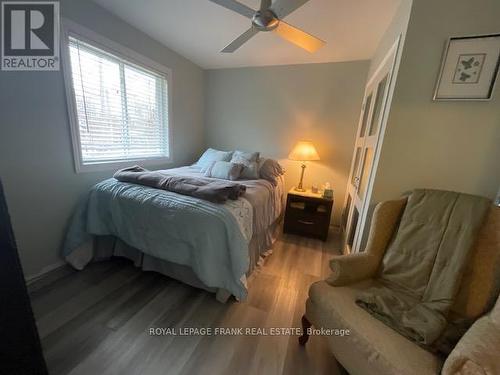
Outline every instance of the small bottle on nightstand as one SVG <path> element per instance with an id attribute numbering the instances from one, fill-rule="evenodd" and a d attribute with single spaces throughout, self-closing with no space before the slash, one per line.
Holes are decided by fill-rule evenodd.
<path id="1" fill-rule="evenodd" d="M 331 187 L 330 183 L 327 182 L 325 185 L 323 192 L 323 198 L 328 199 L 333 199 L 333 189 Z"/>

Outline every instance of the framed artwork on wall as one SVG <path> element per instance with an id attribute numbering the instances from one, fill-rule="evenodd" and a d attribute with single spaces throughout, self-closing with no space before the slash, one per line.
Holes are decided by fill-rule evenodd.
<path id="1" fill-rule="evenodd" d="M 448 41 L 444 53 L 441 67 L 433 99 L 436 100 L 466 100 L 475 101 L 490 100 L 494 91 L 495 81 L 498 74 L 500 63 L 500 34 L 462 37 L 451 37 Z"/>

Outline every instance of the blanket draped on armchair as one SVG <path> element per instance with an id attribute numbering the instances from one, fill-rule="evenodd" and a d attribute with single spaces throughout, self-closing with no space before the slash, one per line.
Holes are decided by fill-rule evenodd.
<path id="1" fill-rule="evenodd" d="M 377 279 L 377 286 L 364 291 L 356 298 L 356 303 L 380 320 L 410 339 L 430 349 L 447 327 L 448 323 L 447 316 L 458 290 L 463 272 L 472 246 L 489 206 L 490 202 L 482 197 L 445 191 L 429 190 L 414 190 L 410 195 L 398 229 L 387 249 Z"/>

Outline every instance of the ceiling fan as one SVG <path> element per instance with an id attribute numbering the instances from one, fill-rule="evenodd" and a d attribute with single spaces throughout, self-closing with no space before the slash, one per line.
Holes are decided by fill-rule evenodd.
<path id="1" fill-rule="evenodd" d="M 251 38 L 259 32 L 264 32 L 273 31 L 281 37 L 290 42 L 312 53 L 316 51 L 326 43 L 318 38 L 299 29 L 283 21 L 283 18 L 291 13 L 309 1 L 310 0 L 261 0 L 260 10 L 255 10 L 235 0 L 209 0 L 215 3 L 250 19 L 252 23 L 251 27 L 222 50 L 223 53 L 231 53 L 235 51 Z"/>

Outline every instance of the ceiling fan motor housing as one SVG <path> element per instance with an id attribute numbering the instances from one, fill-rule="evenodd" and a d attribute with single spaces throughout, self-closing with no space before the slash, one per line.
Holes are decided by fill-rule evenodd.
<path id="1" fill-rule="evenodd" d="M 265 11 L 258 10 L 255 14 L 252 19 L 252 23 L 258 30 L 263 31 L 270 31 L 275 29 L 279 24 L 279 20 L 274 12 L 269 9 L 263 10 Z"/>

